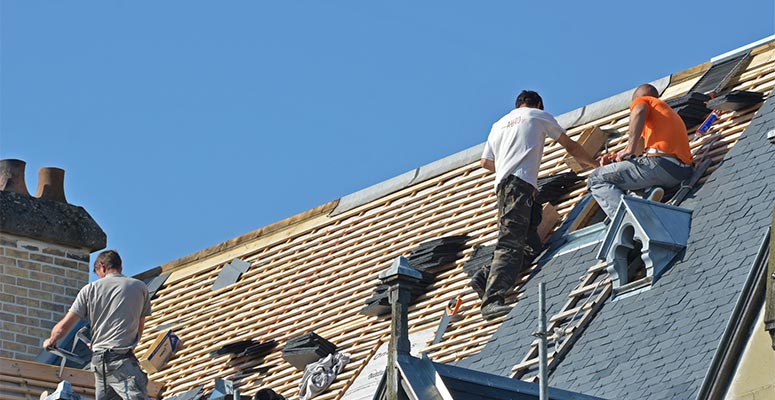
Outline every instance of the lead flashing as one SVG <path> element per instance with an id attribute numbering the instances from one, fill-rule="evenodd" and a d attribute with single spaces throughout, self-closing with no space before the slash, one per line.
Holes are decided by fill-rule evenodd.
<path id="1" fill-rule="evenodd" d="M 480 160 L 484 147 L 484 143 L 472 147 L 426 165 L 420 167 L 417 171 L 415 178 L 408 185 L 416 184 L 443 174 L 449 171 L 474 162 Z"/>
<path id="2" fill-rule="evenodd" d="M 452 170 L 479 160 L 483 150 L 484 142 L 467 149 L 389 179 L 343 197 L 339 201 L 337 205 L 327 216 L 331 217 L 340 214 L 377 199 L 418 183 L 431 179 Z"/>
<path id="3" fill-rule="evenodd" d="M 610 115 L 628 108 L 632 100 L 631 98 L 635 88 L 629 90 L 562 114 L 555 118 L 561 126 L 567 130 Z M 671 83 L 671 76 L 667 76 L 650 82 L 658 91 L 661 95 Z"/>

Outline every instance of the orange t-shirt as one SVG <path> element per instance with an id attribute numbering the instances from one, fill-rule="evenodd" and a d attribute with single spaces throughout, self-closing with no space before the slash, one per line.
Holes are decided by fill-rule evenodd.
<path id="1" fill-rule="evenodd" d="M 647 108 L 647 112 L 646 119 L 642 133 L 646 148 L 652 148 L 664 153 L 670 154 L 675 156 L 682 162 L 686 164 L 691 164 L 693 159 L 690 150 L 687 132 L 685 125 L 680 116 L 665 102 L 657 98 L 649 96 L 642 96 L 632 101 L 630 109 L 639 104 L 644 104 Z"/>

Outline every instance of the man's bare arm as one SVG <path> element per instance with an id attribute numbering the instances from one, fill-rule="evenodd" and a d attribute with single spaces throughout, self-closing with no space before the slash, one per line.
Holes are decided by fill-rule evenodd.
<path id="1" fill-rule="evenodd" d="M 588 154 L 586 150 L 577 142 L 569 138 L 565 133 L 561 133 L 558 141 L 566 150 L 570 155 L 574 157 L 577 161 L 589 167 L 594 168 L 598 166 L 599 164 L 592 156 Z"/>
<path id="2" fill-rule="evenodd" d="M 631 156 L 636 156 L 639 154 L 635 154 L 637 146 L 641 138 L 642 133 L 648 113 L 648 107 L 644 104 L 637 104 L 632 109 L 630 113 L 629 134 L 629 140 L 626 148 L 617 154 L 617 160 L 620 161 L 625 158 Z"/>
<path id="3" fill-rule="evenodd" d="M 80 318 L 76 314 L 72 312 L 68 311 L 61 321 L 59 322 L 53 327 L 49 338 L 44 341 L 43 345 L 44 349 L 48 349 L 54 347 L 56 347 L 57 341 L 66 335 Z"/>
<path id="4" fill-rule="evenodd" d="M 481 167 L 488 170 L 492 172 L 495 172 L 495 167 L 494 160 L 486 159 L 487 158 L 482 158 L 481 160 L 480 158 L 480 163 Z"/>

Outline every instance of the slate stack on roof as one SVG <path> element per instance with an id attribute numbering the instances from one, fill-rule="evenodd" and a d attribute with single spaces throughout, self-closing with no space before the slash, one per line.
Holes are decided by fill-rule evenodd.
<path id="1" fill-rule="evenodd" d="M 733 91 L 729 93 L 715 98 L 708 101 L 707 106 L 708 109 L 727 111 L 739 111 L 750 107 L 760 103 L 763 101 L 764 94 L 760 92 L 746 91 Z"/>
<path id="2" fill-rule="evenodd" d="M 425 271 L 434 273 L 439 272 L 440 268 L 449 266 L 457 260 L 459 252 L 463 250 L 465 243 L 469 238 L 465 235 L 457 235 L 444 237 L 422 243 L 409 254 L 408 260 L 414 268 L 421 272 Z"/>
<path id="3" fill-rule="evenodd" d="M 706 105 L 707 101 L 710 100 L 710 96 L 696 92 L 692 92 L 688 94 L 674 99 L 667 100 L 667 104 L 673 108 L 683 120 L 687 129 L 694 127 L 702 123 L 711 112 Z"/>
<path id="4" fill-rule="evenodd" d="M 411 265 L 422 274 L 423 278 L 412 290 L 413 298 L 420 296 L 426 292 L 426 287 L 435 281 L 435 275 L 453 266 L 459 254 L 463 249 L 468 238 L 465 234 L 440 238 L 422 243 L 415 248 L 407 258 Z M 366 304 L 360 311 L 362 315 L 373 316 L 387 315 L 390 311 L 390 306 L 388 298 L 388 287 L 381 284 L 375 288 L 373 296 L 366 300 Z"/>
<path id="5" fill-rule="evenodd" d="M 537 182 L 538 188 L 537 202 L 540 204 L 546 203 L 557 204 L 561 197 L 569 192 L 579 181 L 583 180 L 583 178 L 578 176 L 575 172 L 564 172 L 539 178 Z"/>
<path id="6" fill-rule="evenodd" d="M 317 361 L 326 356 L 335 352 L 337 347 L 329 341 L 313 332 L 310 332 L 288 340 L 282 351 L 282 358 L 299 370 L 303 370 L 309 364 Z"/>

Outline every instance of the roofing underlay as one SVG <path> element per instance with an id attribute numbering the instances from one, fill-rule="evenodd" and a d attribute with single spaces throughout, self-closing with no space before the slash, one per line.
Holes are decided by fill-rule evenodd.
<path id="1" fill-rule="evenodd" d="M 467 285 L 469 278 L 462 267 L 476 245 L 491 244 L 496 236 L 496 210 L 491 175 L 477 166 L 481 148 L 477 146 L 325 205 L 165 265 L 154 273 L 170 273 L 153 300 L 153 311 L 137 353 L 142 354 L 155 338 L 157 327 L 171 325 L 184 344 L 164 368 L 149 378 L 167 384 L 167 396 L 202 386 L 211 391 L 215 378 L 233 379 L 247 369 L 264 370 L 235 379 L 242 394 L 251 395 L 264 386 L 293 399 L 303 374 L 280 357 L 286 340 L 313 331 L 352 356 L 350 362 L 320 399 L 349 399 L 345 393 L 390 335 L 389 320 L 358 313 L 379 282 L 377 277 L 398 255 L 405 255 L 422 242 L 453 235 L 470 236 L 456 265 L 436 275 L 436 280 L 410 309 L 410 333 L 431 338 L 448 301 L 460 295 L 464 303 L 458 319 L 451 322 L 441 342 L 423 349 L 435 363 L 451 363 L 505 376 L 524 354 L 535 327 L 534 291 L 539 279 L 547 283 L 548 308 L 557 307 L 594 261 L 595 246 L 588 246 L 546 259 L 530 280 L 525 274 L 508 301 L 519 301 L 511 316 L 488 322 L 480 318 L 478 297 Z M 660 394 L 697 392 L 750 263 L 772 203 L 774 187 L 772 146 L 747 132 L 735 147 L 760 105 L 724 114 L 711 130 L 711 138 L 718 138 L 707 154 L 714 160 L 699 183 L 700 189 L 681 206 L 695 209 L 691 238 L 683 262 L 672 267 L 650 291 L 614 301 L 608 300 L 552 375 L 550 385 L 605 398 L 646 397 L 648 385 L 661 381 Z M 627 92 L 560 116 L 572 139 L 591 125 L 620 132 L 608 141 L 609 150 L 616 151 L 625 147 L 629 96 Z M 752 59 L 726 89 L 770 93 L 775 84 L 775 47 L 771 38 L 751 50 Z M 214 357 L 209 354 L 228 343 L 250 339 L 262 342 L 274 340 L 281 345 L 261 359 Z M 709 62 L 656 81 L 664 100 L 684 95 L 711 66 Z M 547 141 L 539 176 L 570 171 L 563 159 L 565 153 L 558 144 Z M 210 290 L 224 265 L 236 258 L 249 262 L 251 267 L 231 286 Z M 583 181 L 558 201 L 557 210 L 563 218 L 586 193 Z M 689 134 L 694 150 L 706 142 L 695 139 L 693 129 Z M 763 119 L 771 118 L 771 100 Z"/>

